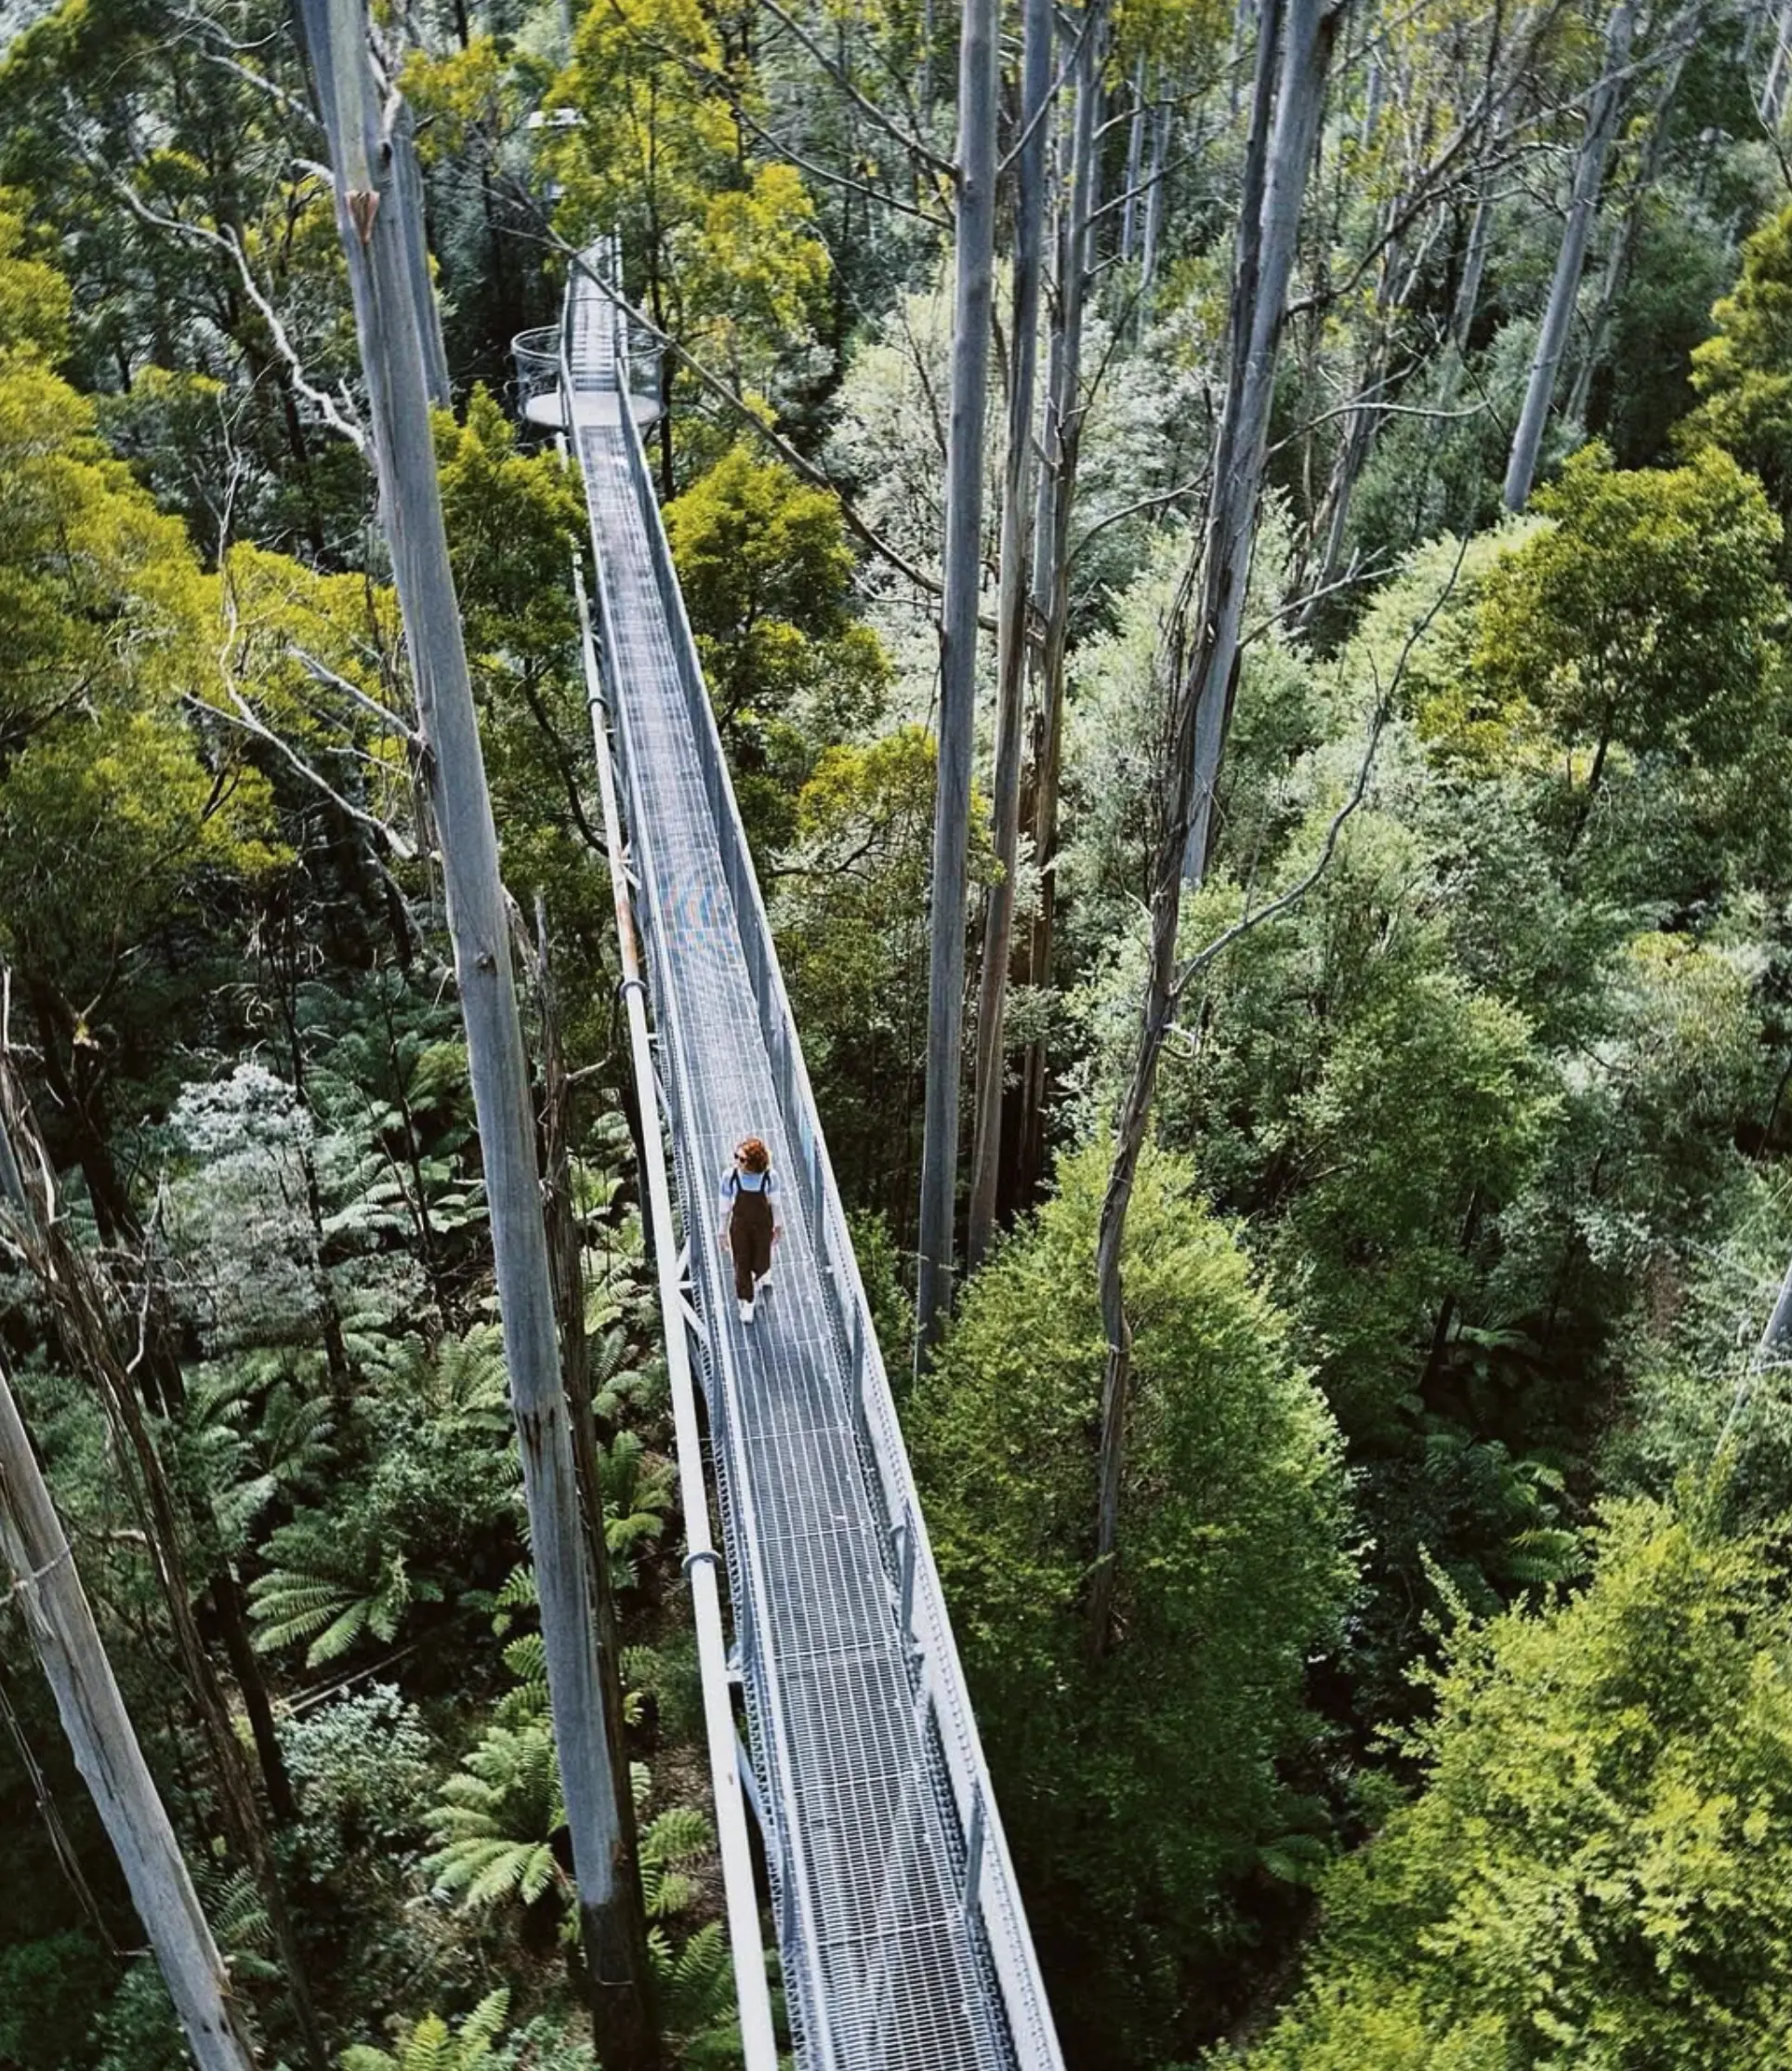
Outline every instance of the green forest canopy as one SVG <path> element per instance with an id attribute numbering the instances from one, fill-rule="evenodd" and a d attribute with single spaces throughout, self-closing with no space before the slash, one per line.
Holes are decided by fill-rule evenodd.
<path id="1" fill-rule="evenodd" d="M 1211 857 L 1182 904 L 1176 998 L 1122 1260 L 1132 1366 L 1111 1629 L 1090 1645 L 1105 1337 L 1096 1252 L 1115 1117 L 1136 1044 L 1219 418 L 1260 16 L 1086 0 L 1057 21 L 1035 418 L 1013 429 L 1022 15 L 1005 15 L 982 612 L 999 605 L 1001 495 L 1010 438 L 1026 455 L 1028 579 L 996 1213 L 1001 1236 L 903 1406 L 1066 2051 L 1077 2067 L 1724 2071 L 1780 2064 L 1791 2046 L 1783 1721 L 1792 1409 L 1780 1369 L 1756 1354 L 1792 1239 L 1792 213 L 1785 181 L 1785 23 L 1736 0 L 1686 9 L 1342 9 L 1299 225 Z M 0 1348 L 76 1550 L 114 1669 L 265 2062 L 298 2065 L 306 1975 L 330 2064 L 590 2071 L 595 2038 L 563 1957 L 571 1888 L 479 1158 L 398 616 L 368 468 L 358 352 L 310 88 L 295 39 L 225 0 L 72 0 L 14 25 L 0 61 L 0 960 L 8 1058 L 169 1489 L 180 1585 L 252 1748 L 283 1939 L 171 1636 L 137 1470 L 59 1308 L 0 1221 Z M 573 1075 L 572 1191 L 653 1961 L 673 2061 L 739 2061 L 679 1568 L 669 1420 L 612 1008 L 619 970 L 590 766 L 571 560 L 584 539 L 577 478 L 517 424 L 511 336 L 556 319 L 566 249 L 613 227 L 631 302 L 667 339 L 651 451 L 667 527 L 892 1373 L 905 1371 L 929 1051 L 928 913 L 950 417 L 958 22 L 945 9 L 472 0 L 380 14 L 382 57 L 415 114 L 453 392 L 436 455 L 506 869 L 552 945 L 558 1028 Z M 183 2061 L 165 1999 L 13 1606 L 0 1670 L 0 2071 L 160 2071 Z M 973 972 L 1003 850 L 986 633 L 968 854 Z M 1522 509 L 1501 505 L 1527 393 L 1547 406 L 1541 467 Z M 1590 241 L 1569 267 L 1571 192 L 1591 197 Z"/>

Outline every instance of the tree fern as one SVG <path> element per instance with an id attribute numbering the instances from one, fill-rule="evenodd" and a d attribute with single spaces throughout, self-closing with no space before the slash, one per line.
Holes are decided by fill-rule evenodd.
<path id="1" fill-rule="evenodd" d="M 554 1843 L 566 1826 L 566 1816 L 556 1754 L 547 1721 L 534 1720 L 517 1727 L 493 1725 L 465 1761 L 464 1768 L 444 1784 L 440 1803 L 425 1822 L 440 1847 L 423 1865 L 436 1890 L 477 1909 L 513 1896 L 531 1904 L 553 1890 L 570 1901 L 573 1886 L 554 1853 Z"/>
<path id="2" fill-rule="evenodd" d="M 673 1504 L 676 1478 L 672 1465 L 658 1455 L 650 1454 L 638 1433 L 623 1430 L 603 1451 L 600 1462 L 599 1476 L 605 1514 L 605 1543 L 611 1557 L 613 1583 L 617 1589 L 632 1587 L 639 1578 L 638 1556 L 641 1547 L 659 1539 Z"/>
<path id="3" fill-rule="evenodd" d="M 549 1704 L 545 1642 L 538 1632 L 520 1635 L 504 1647 L 502 1658 L 507 1670 L 517 1681 L 500 1700 L 494 1717 L 497 1723 L 515 1729 L 549 1718 Z"/>
<path id="4" fill-rule="evenodd" d="M 710 1921 L 699 1928 L 675 1950 L 663 1926 L 650 1928 L 649 1946 L 657 1982 L 662 2015 L 668 2031 L 692 2039 L 731 2020 L 733 1997 L 731 1964 L 720 1922 Z M 686 2063 L 697 2061 L 686 2050 L 679 2052 Z"/>
<path id="5" fill-rule="evenodd" d="M 714 1854 L 716 1838 L 708 1816 L 696 1807 L 675 1806 L 660 1814 L 641 1834 L 639 1853 L 644 1906 L 649 1919 L 661 1921 L 689 1909 L 701 1893 L 701 1888 L 690 1867 Z"/>
<path id="6" fill-rule="evenodd" d="M 513 1615 L 517 1610 L 536 1608 L 540 1600 L 533 1566 L 523 1562 L 514 1567 L 496 1591 L 468 1590 L 464 1600 L 469 1606 L 491 1614 L 492 1630 L 494 1636 L 503 1637 L 516 1621 Z"/>
<path id="7" fill-rule="evenodd" d="M 338 1658 L 366 1636 L 389 1643 L 407 1610 L 415 1603 L 440 1601 L 443 1591 L 435 1581 L 411 1576 L 402 1550 L 382 1544 L 370 1529 L 344 1531 L 342 1521 L 309 1511 L 273 1533 L 267 1550 L 273 1566 L 251 1585 L 249 1595 L 257 1651 L 266 1652 L 307 1639 L 306 1665 L 315 1668 Z"/>
<path id="8" fill-rule="evenodd" d="M 274 1935 L 262 1895 L 252 1871 L 244 1867 L 227 1871 L 217 1864 L 201 1861 L 194 1867 L 194 1883 L 203 1909 L 234 1975 L 265 1983 L 276 1981 L 283 1975 L 275 1959 Z"/>
<path id="9" fill-rule="evenodd" d="M 459 1337 L 446 1335 L 428 1347 L 416 1335 L 408 1336 L 389 1352 L 381 1388 L 436 1421 L 446 1420 L 492 1436 L 508 1439 L 511 1424 L 500 1325 L 478 1324 Z"/>
<path id="10" fill-rule="evenodd" d="M 639 1296 L 634 1258 L 613 1258 L 590 1263 L 584 1316 L 591 1393 L 595 1414 L 602 1424 L 613 1428 L 631 1413 L 646 1406 L 656 1392 L 656 1373 L 636 1363 L 636 1349 L 649 1339 L 632 1313 Z"/>
<path id="11" fill-rule="evenodd" d="M 261 1349 L 200 1366 L 192 1372 L 171 1449 L 176 1472 L 206 1500 L 225 1547 L 233 1554 L 245 1545 L 255 1522 L 277 1497 L 310 1494 L 320 1488 L 324 1470 L 334 1458 L 332 1406 L 327 1398 L 297 1378 L 303 1365 L 287 1351 Z"/>

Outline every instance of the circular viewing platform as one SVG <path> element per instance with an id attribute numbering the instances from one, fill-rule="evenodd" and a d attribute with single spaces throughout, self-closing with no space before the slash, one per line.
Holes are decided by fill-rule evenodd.
<path id="1" fill-rule="evenodd" d="M 515 335 L 511 342 L 518 414 L 526 424 L 545 429 L 566 429 L 569 420 L 561 381 L 561 334 L 560 325 L 546 325 Z M 653 423 L 660 412 L 655 356 L 645 361 L 631 352 L 629 365 L 631 411 L 639 427 Z M 577 394 L 570 421 L 613 421 L 618 402 L 613 389 Z"/>

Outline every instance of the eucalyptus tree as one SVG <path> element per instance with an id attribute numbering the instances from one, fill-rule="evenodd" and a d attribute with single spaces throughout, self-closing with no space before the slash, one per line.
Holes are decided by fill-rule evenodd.
<path id="1" fill-rule="evenodd" d="M 954 1262 L 970 797 L 982 561 L 983 442 L 993 309 L 998 7 L 995 0 L 964 0 L 960 49 L 955 283 L 940 647 L 939 761 L 935 810 L 929 931 L 929 1037 L 920 1194 L 916 1346 L 917 1363 L 937 1339 L 951 1308 Z"/>
<path id="2" fill-rule="evenodd" d="M 1521 411 L 1513 435 L 1501 496 L 1509 511 L 1521 509 L 1529 498 L 1575 312 L 1588 245 L 1600 204 L 1610 149 L 1618 127 L 1638 15 L 1636 0 L 1616 0 L 1607 22 L 1601 68 L 1588 99 L 1582 138 L 1575 155 L 1567 215 Z"/>
<path id="3" fill-rule="evenodd" d="M 1008 409 L 1002 497 L 997 621 L 996 740 L 993 805 L 995 859 L 1000 873 L 986 900 L 976 1033 L 973 1159 L 967 1240 L 967 1267 L 976 1270 L 993 1234 L 1002 1145 L 1006 1009 L 1018 863 L 1024 681 L 1028 621 L 1035 379 L 1044 232 L 1046 125 L 1053 39 L 1052 11 L 1048 0 L 1026 0 L 1018 137 L 1014 148 L 1013 269 L 1008 341 Z"/>
<path id="4" fill-rule="evenodd" d="M 581 1525 L 570 1416 L 563 1392 L 531 1097 L 511 961 L 508 914 L 441 509 L 414 288 L 386 109 L 376 94 L 361 0 L 306 0 L 300 18 L 335 169 L 337 225 L 349 272 L 388 531 L 425 739 L 490 1210 L 507 1366 L 519 1434 L 553 1713 L 567 1804 L 588 1985 L 608 2055 L 621 2067 L 649 2067 L 661 2058 L 638 1871 L 620 1807 L 630 1787 L 610 1761 L 593 1595 Z"/>
<path id="5" fill-rule="evenodd" d="M 1324 278 L 1306 301 L 1311 324 L 1341 329 L 1351 343 L 1341 407 L 1319 410 L 1303 432 L 1303 473 L 1318 475 L 1322 426 L 1337 423 L 1324 488 L 1308 521 L 1300 582 L 1307 625 L 1344 572 L 1353 497 L 1390 415 L 1415 406 L 1401 400 L 1438 352 L 1456 343 L 1456 375 L 1476 313 L 1494 227 L 1493 190 L 1504 165 L 1532 124 L 1567 16 L 1563 0 L 1537 0 L 1512 11 L 1405 17 L 1372 24 L 1357 127 L 1338 142 L 1333 188 L 1336 234 Z M 1477 197 L 1462 248 L 1451 325 L 1442 332 L 1430 315 L 1465 187 Z M 1453 378 L 1430 403 L 1443 417 L 1455 413 L 1458 389 Z"/>
<path id="6" fill-rule="evenodd" d="M 1580 336 L 1575 372 L 1563 406 L 1563 416 L 1570 425 L 1585 425 L 1592 388 L 1612 319 L 1632 267 L 1649 200 L 1656 192 L 1667 161 L 1675 112 L 1689 65 L 1707 20 L 1706 0 L 1692 0 L 1673 23 L 1656 57 L 1659 73 L 1648 109 L 1639 126 L 1644 129 L 1622 213 L 1611 235 L 1605 259 Z"/>
<path id="7" fill-rule="evenodd" d="M 54 1695 L 65 1733 L 107 1830 L 199 2071 L 251 2071 L 255 2062 L 226 1970 L 126 1711 L 63 1530 L 7 1377 L 0 1365 L 0 1549 L 13 1576 L 11 1590 Z"/>
<path id="8" fill-rule="evenodd" d="M 1158 1063 L 1174 1010 L 1180 899 L 1185 877 L 1198 880 L 1205 864 L 1212 796 L 1232 699 L 1247 573 L 1254 545 L 1280 338 L 1334 37 L 1343 10 L 1338 0 L 1266 0 L 1260 18 L 1229 319 L 1227 384 L 1215 449 L 1201 562 L 1188 585 L 1188 652 L 1179 655 L 1169 731 L 1173 802 L 1153 870 L 1149 970 L 1137 1051 L 1117 1123 L 1113 1154 L 1100 1220 L 1097 1262 L 1106 1360 L 1101 1403 L 1095 1552 L 1088 1604 L 1088 1643 L 1097 1655 L 1111 1644 L 1131 1352 L 1121 1267 L 1127 1210 L 1148 1127 Z"/>
<path id="9" fill-rule="evenodd" d="M 1042 877 L 1042 897 L 1031 922 L 1021 967 L 1025 980 L 1037 986 L 1050 983 L 1055 895 L 1052 869 L 1057 845 L 1063 737 L 1065 666 L 1069 640 L 1072 525 L 1087 406 L 1082 373 L 1085 317 L 1092 284 L 1109 0 L 1087 0 L 1062 65 L 1069 111 L 1057 113 L 1059 173 L 1055 187 L 1048 357 L 1033 523 L 1029 608 L 1033 624 L 1027 788 L 1033 854 Z M 1020 1176 L 1025 1187 L 1043 1170 L 1047 1064 L 1044 1043 L 1034 1041 L 1027 1049 L 1021 1070 Z"/>

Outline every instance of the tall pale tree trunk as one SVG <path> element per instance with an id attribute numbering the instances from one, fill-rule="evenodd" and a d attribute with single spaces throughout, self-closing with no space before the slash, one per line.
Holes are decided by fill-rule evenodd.
<path id="1" fill-rule="evenodd" d="M 1495 207 L 1492 196 L 1484 192 L 1477 201 L 1465 248 L 1462 270 L 1452 311 L 1450 333 L 1459 356 L 1466 353 L 1480 305 L 1481 290 L 1491 244 Z"/>
<path id="2" fill-rule="evenodd" d="M 1258 511 L 1274 377 L 1286 297 L 1339 7 L 1324 0 L 1266 0 L 1258 18 L 1258 44 L 1229 322 L 1227 386 L 1216 443 L 1192 648 L 1175 688 L 1170 735 L 1172 806 L 1155 863 L 1151 910 L 1151 955 L 1138 1051 L 1120 1115 L 1098 1234 L 1098 1282 L 1107 1352 L 1100 1409 L 1095 1555 L 1087 1608 L 1088 1649 L 1099 1657 L 1111 1643 L 1120 1548 L 1120 1519 L 1131 1350 L 1121 1263 L 1130 1196 L 1146 1137 L 1158 1062 L 1174 1008 L 1176 952 L 1183 877 L 1205 863 L 1206 825 L 1232 699 L 1244 598 Z"/>
<path id="3" fill-rule="evenodd" d="M 1601 73 L 1589 100 L 1583 137 L 1576 157 L 1567 218 L 1501 494 L 1508 510 L 1521 510 L 1529 499 L 1569 333 L 1623 96 L 1621 75 L 1628 62 L 1636 19 L 1634 0 L 1619 0 L 1608 21 Z"/>
<path id="4" fill-rule="evenodd" d="M 1028 625 L 1034 402 L 1044 223 L 1046 129 L 1044 112 L 1049 86 L 1053 32 L 1050 0 L 1026 0 L 1021 109 L 1023 142 L 1017 158 L 1008 392 L 1000 549 L 996 729 L 993 803 L 995 858 L 999 874 L 986 904 L 978 1013 L 972 1173 L 967 1235 L 967 1268 L 974 1272 L 982 1260 L 994 1230 L 1002 1145 L 1004 1035 L 1018 858 L 1023 695 Z"/>
<path id="5" fill-rule="evenodd" d="M 199 2071 L 253 2071 L 254 2058 L 233 2007 L 231 1984 L 113 1677 L 65 1537 L 3 1368 L 0 1365 L 0 1550 L 12 1573 L 14 1596 L 54 1695 L 63 1729 L 113 1848 Z"/>
<path id="6" fill-rule="evenodd" d="M 1191 787 L 1182 874 L 1185 882 L 1198 885 L 1205 869 L 1225 733 L 1229 723 L 1286 295 L 1317 133 L 1330 46 L 1341 9 L 1340 0 L 1286 0 L 1285 7 L 1260 16 L 1259 35 L 1281 46 L 1282 75 L 1273 93 L 1273 130 L 1267 138 L 1259 220 L 1241 215 L 1240 258 L 1229 323 L 1228 396 L 1216 443 L 1195 656 L 1201 679 L 1192 685 Z"/>
<path id="7" fill-rule="evenodd" d="M 1575 376 L 1563 408 L 1568 423 L 1584 425 L 1607 329 L 1627 278 L 1649 198 L 1658 179 L 1667 151 L 1674 105 L 1703 20 L 1704 8 L 1694 7 L 1678 27 L 1650 120 L 1649 133 L 1622 225 L 1613 239 L 1582 342 Z"/>
<path id="8" fill-rule="evenodd" d="M 1121 260 L 1124 265 L 1131 261 L 1137 246 L 1144 144 L 1148 118 L 1145 99 L 1146 67 L 1142 56 L 1136 63 L 1132 84 L 1132 109 L 1128 121 L 1122 215 Z"/>
<path id="9" fill-rule="evenodd" d="M 958 1149 L 970 773 L 973 750 L 979 594 L 981 589 L 983 439 L 992 323 L 998 12 L 995 0 L 964 0 L 960 51 L 955 280 L 942 599 L 939 749 L 931 877 L 929 1049 L 920 1187 L 916 1354 L 917 1366 L 939 1338 L 952 1306 Z"/>
<path id="10" fill-rule="evenodd" d="M 1035 640 L 1031 790 L 1033 850 L 1040 878 L 1040 898 L 1029 933 L 1024 968 L 1030 983 L 1050 983 L 1055 899 L 1055 871 L 1070 587 L 1070 525 L 1074 504 L 1083 417 L 1081 363 L 1096 202 L 1099 131 L 1106 24 L 1100 17 L 1087 24 L 1072 80 L 1073 104 L 1066 178 L 1060 182 L 1056 294 L 1051 333 L 1045 425 L 1033 548 L 1033 613 Z M 1022 1062 L 1018 1178 L 1022 1194 L 1035 1184 L 1043 1166 L 1048 1062 L 1044 1043 L 1031 1043 Z"/>
<path id="11" fill-rule="evenodd" d="M 628 1780 L 613 1773 L 602 1701 L 589 1566 L 583 1539 L 570 1419 L 560 1377 L 535 1139 L 495 833 L 441 511 L 413 283 L 369 55 L 363 0 L 301 0 L 300 16 L 335 169 L 339 232 L 346 254 L 371 414 L 382 504 L 418 701 L 490 1211 L 503 1336 L 538 1587 L 550 1700 L 574 1868 L 588 1987 L 607 2064 L 630 2071 L 660 2062 L 640 1893 L 628 1878 L 620 1799 Z"/>
<path id="12" fill-rule="evenodd" d="M 428 399 L 433 407 L 450 408 L 452 393 L 440 312 L 429 269 L 422 178 L 415 142 L 415 124 L 407 102 L 400 102 L 391 139 L 395 198 L 401 205 L 404 234 L 405 270 L 415 309 Z"/>
<path id="13" fill-rule="evenodd" d="M 1788 85 L 1792 83 L 1792 0 L 1783 0 L 1775 15 L 1774 41 L 1758 109 L 1759 118 L 1770 138 L 1777 138 L 1784 121 Z M 1756 17 L 1750 12 L 1750 41 L 1755 33 Z"/>
<path id="14" fill-rule="evenodd" d="M 1153 112 L 1150 158 L 1144 179 L 1143 219 L 1139 295 L 1141 325 L 1148 319 L 1160 249 L 1164 205 L 1165 169 L 1173 119 L 1173 107 L 1167 99 Z"/>
<path id="15" fill-rule="evenodd" d="M 1353 385 L 1354 396 L 1311 531 L 1323 541 L 1317 565 L 1306 586 L 1307 602 L 1300 623 L 1309 627 L 1342 570 L 1349 521 L 1355 492 L 1375 453 L 1385 420 L 1389 391 L 1397 380 L 1394 361 L 1399 327 L 1423 276 L 1436 231 L 1434 220 L 1409 258 L 1399 239 L 1390 235 L 1380 272 L 1376 301 Z M 1389 220 L 1404 201 L 1403 195 L 1389 205 Z"/>
<path id="16" fill-rule="evenodd" d="M 597 1424 L 590 1387 L 583 1240 L 573 1185 L 573 1084 L 564 1052 L 544 897 L 536 893 L 534 941 L 517 928 L 518 945 L 533 973 L 537 1020 L 545 1214 L 565 1391 L 591 1577 L 600 1683 L 611 1774 L 620 1781 L 630 1774 L 625 1741 L 621 1635 L 610 1575 Z M 632 1789 L 617 1789 L 619 1873 L 630 1883 L 639 1881 L 639 1838 Z"/>

